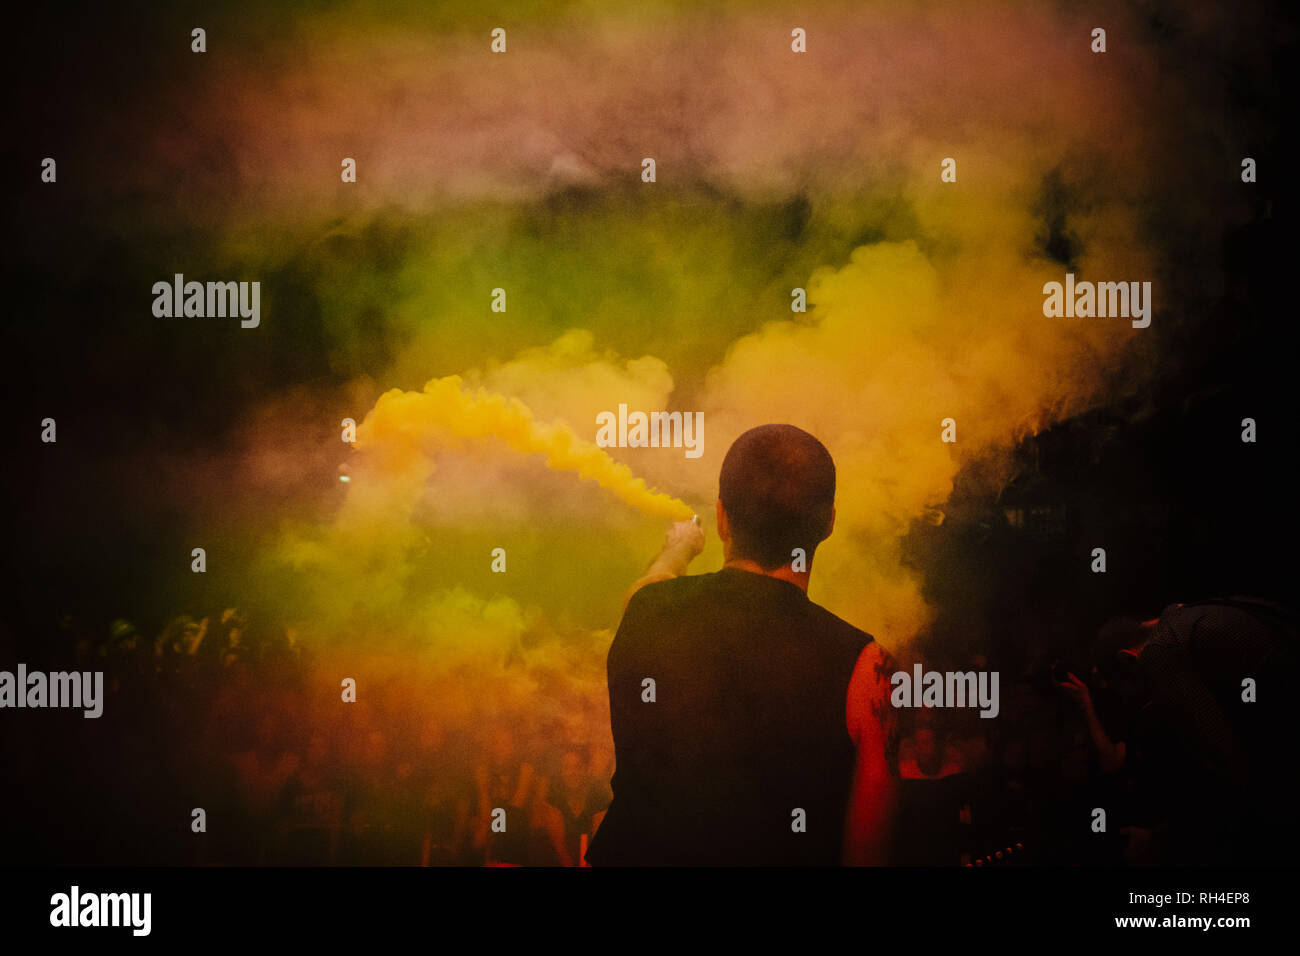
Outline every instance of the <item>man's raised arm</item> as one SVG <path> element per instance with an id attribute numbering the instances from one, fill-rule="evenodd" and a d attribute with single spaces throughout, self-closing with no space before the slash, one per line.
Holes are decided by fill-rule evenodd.
<path id="1" fill-rule="evenodd" d="M 662 549 L 646 571 L 632 586 L 624 600 L 624 609 L 633 594 L 642 587 L 654 582 L 684 575 L 691 560 L 703 550 L 705 538 L 703 528 L 697 520 L 674 522 L 667 531 Z"/>

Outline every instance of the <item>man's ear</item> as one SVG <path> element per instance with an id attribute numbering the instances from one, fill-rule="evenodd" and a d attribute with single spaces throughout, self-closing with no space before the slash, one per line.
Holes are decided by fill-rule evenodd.
<path id="1" fill-rule="evenodd" d="M 725 510 L 720 499 L 716 500 L 715 519 L 719 540 L 725 543 L 730 539 L 730 535 L 729 526 Z"/>
<path id="2" fill-rule="evenodd" d="M 835 523 L 836 513 L 834 506 L 833 506 L 830 518 L 825 535 L 823 539 L 824 540 L 830 536 L 833 531 Z"/>

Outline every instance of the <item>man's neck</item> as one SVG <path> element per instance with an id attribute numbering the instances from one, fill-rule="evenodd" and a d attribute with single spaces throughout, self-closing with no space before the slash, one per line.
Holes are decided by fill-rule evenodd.
<path id="1" fill-rule="evenodd" d="M 748 559 L 731 559 L 724 562 L 724 568 L 732 568 L 779 579 L 794 584 L 806 593 L 810 576 L 810 570 L 796 572 L 787 564 L 782 564 L 771 570 L 765 570 L 758 563 Z"/>

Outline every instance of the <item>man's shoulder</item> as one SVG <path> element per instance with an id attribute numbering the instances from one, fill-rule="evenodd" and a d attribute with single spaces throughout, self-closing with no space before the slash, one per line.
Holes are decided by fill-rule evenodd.
<path id="1" fill-rule="evenodd" d="M 644 621 L 665 614 L 679 620 L 682 611 L 697 602 L 707 602 L 725 593 L 725 584 L 719 571 L 701 574 L 677 576 L 644 584 L 632 595 L 625 610 L 624 620 Z M 801 602 L 809 630 L 834 644 L 856 654 L 876 644 L 873 635 L 853 625 L 819 604 L 810 600 Z"/>
<path id="2" fill-rule="evenodd" d="M 638 613 L 652 613 L 658 610 L 672 608 L 699 597 L 716 581 L 717 572 L 703 574 L 674 576 L 649 582 L 638 588 L 628 601 L 627 614 Z"/>
<path id="3" fill-rule="evenodd" d="M 853 625 L 827 609 L 809 600 L 809 611 L 820 630 L 839 643 L 860 650 L 875 644 L 873 635 Z"/>
<path id="4" fill-rule="evenodd" d="M 716 574 L 701 574 L 653 580 L 640 586 L 629 597 L 611 648 L 611 659 L 639 648 L 643 651 L 663 641 L 667 636 L 684 633 L 699 616 L 692 608 L 708 601 L 708 580 Z"/>

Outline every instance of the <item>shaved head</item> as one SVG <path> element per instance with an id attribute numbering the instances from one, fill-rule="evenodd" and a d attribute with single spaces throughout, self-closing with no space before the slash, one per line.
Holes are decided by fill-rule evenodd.
<path id="1" fill-rule="evenodd" d="M 742 434 L 730 447 L 722 465 L 719 484 L 719 498 L 725 511 L 731 534 L 733 556 L 757 562 L 766 571 L 791 561 L 793 548 L 802 548 L 810 559 L 817 545 L 829 534 L 835 494 L 835 467 L 829 452 L 817 438 L 793 425 L 773 424 L 756 427 Z"/>

